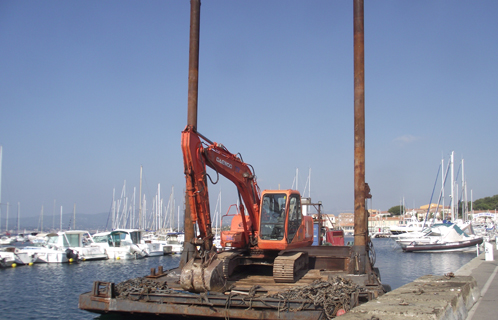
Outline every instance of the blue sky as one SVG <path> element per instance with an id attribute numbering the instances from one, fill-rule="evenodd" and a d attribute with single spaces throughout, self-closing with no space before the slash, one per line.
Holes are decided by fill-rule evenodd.
<path id="1" fill-rule="evenodd" d="M 143 190 L 150 202 L 160 182 L 165 203 L 174 185 L 176 204 L 181 203 L 184 180 L 180 137 L 187 120 L 188 60 L 190 1 L 0 1 L 0 143 L 3 147 L 2 184 L 2 221 L 9 201 L 12 215 L 21 204 L 21 216 L 38 216 L 43 205 L 46 214 L 51 214 L 56 199 L 56 211 L 72 212 L 74 203 L 80 214 L 109 212 L 114 187 L 120 195 L 125 179 L 129 196 L 139 185 L 140 165 L 144 171 Z M 311 167 L 311 198 L 322 202 L 326 213 L 353 212 L 353 1 L 205 1 L 201 6 L 198 131 L 214 141 L 222 143 L 233 153 L 241 152 L 244 160 L 255 168 L 261 189 L 291 188 L 298 167 L 299 171 L 298 188 L 302 193 Z M 471 189 L 474 199 L 495 195 L 498 152 L 495 146 L 498 92 L 498 1 L 380 1 L 365 2 L 365 63 L 366 175 L 373 197 L 370 207 L 385 210 L 399 204 L 403 197 L 408 208 L 429 203 L 440 161 L 455 150 L 456 172 L 463 157 L 469 197 Z M 227 180 L 210 188 L 214 199 L 221 190 L 224 209 L 237 200 L 234 188 Z"/>

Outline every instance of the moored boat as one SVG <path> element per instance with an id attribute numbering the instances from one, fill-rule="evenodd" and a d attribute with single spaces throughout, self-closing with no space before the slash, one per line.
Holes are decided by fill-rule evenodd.
<path id="1" fill-rule="evenodd" d="M 143 231 L 136 229 L 116 229 L 108 235 L 109 239 L 108 243 L 108 247 L 105 248 L 108 255 L 110 259 L 140 259 L 149 256 L 147 252 L 148 248 L 146 244 L 142 242 L 142 235 Z"/>
<path id="2" fill-rule="evenodd" d="M 184 234 L 183 232 L 170 232 L 166 234 L 166 245 L 171 246 L 171 250 L 172 254 L 178 254 L 182 253 L 183 250 Z"/>
<path id="3" fill-rule="evenodd" d="M 20 249 L 20 252 L 24 252 L 37 259 L 33 262 L 42 263 L 65 263 L 80 260 L 100 260 L 108 258 L 104 249 L 94 243 L 92 236 L 90 235 L 88 231 L 78 230 L 71 230 L 62 232 L 47 234 L 48 239 L 45 245 L 37 246 L 29 246 Z"/>
<path id="4" fill-rule="evenodd" d="M 473 235 L 468 235 L 455 224 L 450 225 L 442 228 L 443 232 L 440 236 L 427 236 L 416 239 L 410 243 L 401 245 L 404 252 L 441 252 L 464 251 L 475 251 L 478 245 L 482 244 L 484 238 Z"/>
<path id="5" fill-rule="evenodd" d="M 5 247 L 0 249 L 0 258 L 3 262 L 4 267 L 12 266 L 12 264 L 20 265 L 24 265 L 33 263 L 36 258 L 33 257 L 28 254 L 29 253 L 21 252 L 18 248 L 14 247 Z"/>
<path id="6" fill-rule="evenodd" d="M 483 240 L 482 238 L 474 238 L 467 240 L 450 242 L 434 243 L 414 243 L 403 247 L 403 251 L 408 252 L 441 252 L 464 251 L 474 251 L 477 249 L 476 246 L 482 244 Z"/>

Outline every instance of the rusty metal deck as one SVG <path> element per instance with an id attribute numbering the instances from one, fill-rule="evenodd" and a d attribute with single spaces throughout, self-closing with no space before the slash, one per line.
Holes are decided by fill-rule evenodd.
<path id="1" fill-rule="evenodd" d="M 174 318 L 174 317 L 191 318 L 272 319 L 321 319 L 328 318 L 343 306 L 357 304 L 359 300 L 366 301 L 378 297 L 379 288 L 368 289 L 368 275 L 352 275 L 349 271 L 351 251 L 349 247 L 310 248 L 310 261 L 314 268 L 307 271 L 294 283 L 283 283 L 275 282 L 271 273 L 257 272 L 252 267 L 241 271 L 228 281 L 228 288 L 226 292 L 191 293 L 183 290 L 180 285 L 180 269 L 175 269 L 163 272 L 161 268 L 151 270 L 151 274 L 145 277 L 127 280 L 135 290 L 130 290 L 124 298 L 119 289 L 126 281 L 120 284 L 96 281 L 92 291 L 80 295 L 79 308 L 88 311 L 103 314 L 109 313 Z M 284 292 L 312 287 L 316 283 L 331 283 L 334 278 L 346 278 L 361 289 L 344 297 L 332 307 L 325 308 L 310 301 L 309 297 L 297 294 L 291 299 L 286 298 Z M 137 279 L 148 282 L 148 289 L 141 285 Z"/>
<path id="2" fill-rule="evenodd" d="M 295 319 L 297 313 L 304 319 L 322 319 L 323 310 L 315 309 L 312 305 L 304 310 L 298 311 L 289 310 L 297 310 L 303 305 L 304 301 L 294 301 L 287 304 L 288 309 L 284 312 L 279 311 L 282 306 L 282 301 L 278 299 L 269 299 L 261 300 L 248 298 L 244 295 L 230 296 L 219 294 L 202 296 L 198 294 L 191 294 L 183 293 L 171 294 L 135 295 L 136 300 L 95 297 L 91 292 L 80 295 L 79 304 L 80 309 L 102 314 L 110 313 L 136 315 L 161 316 L 170 318 L 176 316 L 184 318 L 193 317 L 244 319 Z"/>

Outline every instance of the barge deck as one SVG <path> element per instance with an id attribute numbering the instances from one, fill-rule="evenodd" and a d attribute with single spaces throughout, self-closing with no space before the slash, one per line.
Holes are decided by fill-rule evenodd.
<path id="1" fill-rule="evenodd" d="M 102 314 L 127 314 L 148 316 L 193 318 L 270 319 L 330 319 L 362 303 L 376 298 L 386 291 L 381 285 L 378 273 L 375 269 L 370 273 L 354 275 L 351 268 L 355 263 L 351 263 L 352 251 L 349 246 L 335 247 L 310 247 L 310 268 L 301 274 L 300 278 L 294 283 L 275 282 L 270 268 L 262 266 L 252 266 L 235 273 L 233 277 L 227 279 L 226 290 L 219 292 L 194 293 L 183 290 L 180 284 L 180 269 L 174 269 L 163 272 L 162 267 L 151 269 L 150 275 L 115 284 L 110 282 L 94 281 L 93 290 L 79 296 L 79 309 Z"/>

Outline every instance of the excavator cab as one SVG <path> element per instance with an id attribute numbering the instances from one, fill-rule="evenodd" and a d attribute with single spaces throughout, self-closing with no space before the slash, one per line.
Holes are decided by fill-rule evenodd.
<path id="1" fill-rule="evenodd" d="M 257 245 L 260 249 L 275 250 L 281 250 L 312 245 L 313 240 L 313 222 L 311 217 L 302 216 L 301 197 L 298 191 L 292 190 L 264 190 L 261 198 L 259 228 Z M 246 216 L 247 225 L 245 230 L 240 211 L 237 215 L 233 216 L 230 230 L 221 232 L 221 246 L 227 249 L 243 248 L 249 245 L 245 239 L 245 232 L 249 233 L 252 228 L 251 220 Z"/>
<path id="2" fill-rule="evenodd" d="M 260 235 L 260 239 L 269 240 L 274 240 L 279 241 L 284 239 L 285 229 L 286 212 L 285 208 L 287 197 L 286 193 L 270 193 L 263 196 L 261 210 Z"/>
<path id="3" fill-rule="evenodd" d="M 307 246 L 312 244 L 313 238 L 313 222 L 311 217 L 302 216 L 301 197 L 298 191 L 292 190 L 266 190 L 262 193 L 260 209 L 260 227 L 258 243 L 258 247 L 262 249 L 284 250 L 286 249 Z"/>

